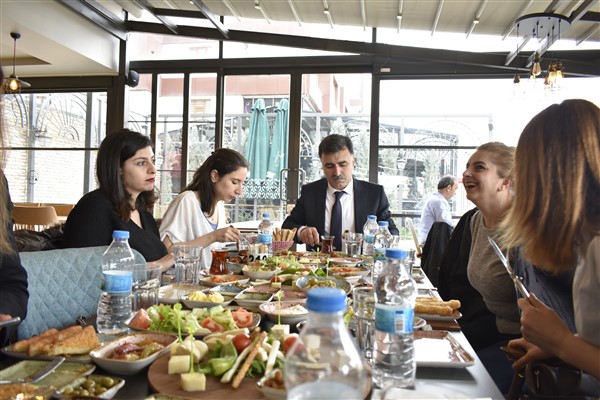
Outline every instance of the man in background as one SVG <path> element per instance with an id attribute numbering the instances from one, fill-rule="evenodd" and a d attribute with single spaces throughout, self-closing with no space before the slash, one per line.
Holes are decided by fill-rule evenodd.
<path id="1" fill-rule="evenodd" d="M 296 241 L 312 246 L 321 243 L 321 235 L 332 235 L 341 241 L 341 233 L 346 231 L 362 233 L 363 226 L 367 219 L 367 215 L 376 215 L 378 221 L 388 221 L 390 233 L 397 236 L 399 232 L 391 216 L 388 199 L 383 186 L 353 178 L 353 172 L 355 161 L 352 141 L 348 136 L 333 134 L 324 138 L 320 143 L 318 153 L 321 161 L 324 178 L 302 186 L 301 194 L 290 214 L 283 222 L 282 228 L 292 229 L 297 228 Z M 337 226 L 334 209 L 338 201 L 340 206 L 341 226 Z M 334 241 L 336 249 L 341 251 L 341 246 Z"/>
<path id="2" fill-rule="evenodd" d="M 448 175 L 441 178 L 437 185 L 438 190 L 428 199 L 422 211 L 421 216 L 420 238 L 419 239 L 421 246 L 425 243 L 430 230 L 434 222 L 447 222 L 452 228 L 454 224 L 451 213 L 450 206 L 448 201 L 454 196 L 458 187 L 458 181 L 456 177 Z"/>

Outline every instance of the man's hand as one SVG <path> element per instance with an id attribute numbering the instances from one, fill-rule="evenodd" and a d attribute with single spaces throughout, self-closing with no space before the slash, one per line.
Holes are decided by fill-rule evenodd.
<path id="1" fill-rule="evenodd" d="M 315 227 L 307 227 L 301 231 L 298 235 L 298 237 L 300 241 L 306 244 L 313 246 L 320 243 L 321 242 L 319 233 Z"/>

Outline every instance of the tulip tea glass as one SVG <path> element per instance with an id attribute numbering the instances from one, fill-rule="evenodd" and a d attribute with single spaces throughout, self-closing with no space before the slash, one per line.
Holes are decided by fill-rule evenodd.
<path id="1" fill-rule="evenodd" d="M 212 275 L 224 275 L 229 273 L 229 271 L 227 263 L 228 249 L 224 248 L 218 248 L 211 251 L 212 255 L 212 259 L 210 268 L 209 273 Z"/>
<path id="2" fill-rule="evenodd" d="M 335 236 L 322 236 L 322 246 L 321 251 L 322 253 L 331 254 L 334 250 L 334 240 Z"/>

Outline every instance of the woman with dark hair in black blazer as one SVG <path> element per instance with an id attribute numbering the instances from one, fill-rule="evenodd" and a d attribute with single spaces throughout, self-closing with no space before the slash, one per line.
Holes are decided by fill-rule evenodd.
<path id="1" fill-rule="evenodd" d="M 108 245 L 112 242 L 112 231 L 117 230 L 126 230 L 130 232 L 129 242 L 131 247 L 141 253 L 147 261 L 161 265 L 165 271 L 173 264 L 173 258 L 159 238 L 158 228 L 151 211 L 155 201 L 154 185 L 156 170 L 153 161 L 154 156 L 150 139 L 140 133 L 125 129 L 106 136 L 99 149 L 96 170 L 99 188 L 83 196 L 68 216 L 64 232 L 63 247 L 84 247 Z"/>

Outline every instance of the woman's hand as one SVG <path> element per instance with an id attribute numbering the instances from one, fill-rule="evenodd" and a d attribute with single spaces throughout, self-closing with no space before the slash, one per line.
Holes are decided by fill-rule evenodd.
<path id="1" fill-rule="evenodd" d="M 515 339 L 508 342 L 508 348 L 514 352 L 512 353 L 523 353 L 520 357 L 516 359 L 512 366 L 515 369 L 521 369 L 525 367 L 527 363 L 534 361 L 551 357 L 551 354 L 545 352 L 538 347 L 530 343 L 523 338 L 518 338 L 520 339 Z"/>
<path id="2" fill-rule="evenodd" d="M 557 356 L 559 348 L 568 337 L 572 335 L 567 326 L 553 310 L 545 305 L 537 299 L 533 293 L 528 299 L 522 298 L 518 300 L 518 304 L 521 309 L 521 331 L 525 340 L 535 345 L 545 352 L 551 355 Z"/>
<path id="3" fill-rule="evenodd" d="M 153 261 L 149 262 L 158 265 L 162 266 L 161 273 L 162 273 L 166 272 L 173 264 L 174 266 L 174 254 L 172 253 L 168 253 L 167 255 L 158 260 Z"/>
<path id="4" fill-rule="evenodd" d="M 230 227 L 222 228 L 218 229 L 213 232 L 215 239 L 213 242 L 236 242 L 240 240 L 240 231 L 232 226 L 228 226 Z"/>

